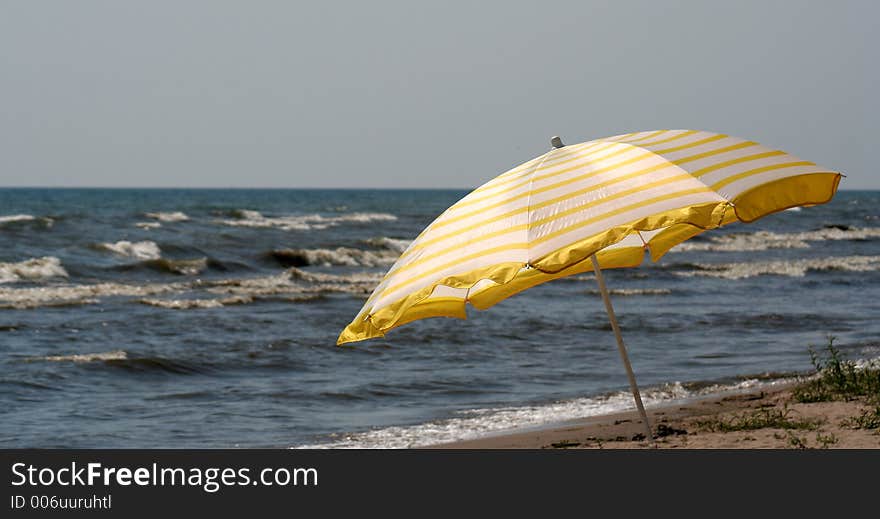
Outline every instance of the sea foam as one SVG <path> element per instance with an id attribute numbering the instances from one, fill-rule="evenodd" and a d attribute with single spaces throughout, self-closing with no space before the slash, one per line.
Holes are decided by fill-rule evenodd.
<path id="1" fill-rule="evenodd" d="M 367 223 L 375 221 L 394 221 L 398 217 L 385 213 L 352 213 L 333 216 L 325 216 L 318 214 L 280 216 L 274 217 L 268 217 L 257 211 L 240 209 L 233 212 L 235 219 L 220 220 L 217 222 L 228 226 L 258 228 L 276 228 L 288 231 L 301 231 L 326 229 L 345 223 Z"/>
<path id="2" fill-rule="evenodd" d="M 632 408 L 632 395 L 628 392 L 617 392 L 612 394 L 563 400 L 542 405 L 516 406 L 459 411 L 455 417 L 409 426 L 393 426 L 363 432 L 331 435 L 328 442 L 319 444 L 298 446 L 296 448 L 406 448 L 421 447 L 477 438 L 529 427 L 546 426 L 571 420 L 625 411 Z M 758 379 L 748 379 L 730 384 L 709 384 L 695 389 L 677 382 L 643 390 L 642 395 L 645 406 L 649 408 L 678 401 L 718 394 L 729 394 L 765 386 L 773 386 L 790 382 L 791 378 L 779 378 L 774 380 Z"/>
<path id="3" fill-rule="evenodd" d="M 173 212 L 147 212 L 144 216 L 158 220 L 161 222 L 176 222 L 187 221 L 190 219 L 189 216 L 184 213 L 179 211 Z"/>
<path id="4" fill-rule="evenodd" d="M 59 277 L 68 277 L 68 273 L 63 267 L 60 260 L 57 257 L 47 256 L 39 258 L 32 258 L 24 261 L 12 263 L 0 263 L 0 283 L 8 283 L 24 281 L 36 282 Z"/>
<path id="5" fill-rule="evenodd" d="M 699 263 L 694 265 L 695 270 L 678 272 L 676 274 L 683 277 L 692 277 L 696 276 L 721 278 L 734 280 L 763 275 L 779 275 L 793 277 L 804 277 L 808 271 L 833 271 L 866 272 L 880 270 L 880 256 L 849 256 L 837 257 L 804 259 L 777 261 L 764 261 L 733 263 Z"/>
<path id="6" fill-rule="evenodd" d="M 861 228 L 842 226 L 829 226 L 818 230 L 793 233 L 776 233 L 765 231 L 759 231 L 752 233 L 736 233 L 716 236 L 711 234 L 706 235 L 707 241 L 687 241 L 674 247 L 670 252 L 704 251 L 719 252 L 750 251 L 759 251 L 771 249 L 801 249 L 810 247 L 808 242 L 850 240 L 856 241 L 876 239 L 880 238 L 880 227 Z"/>
<path id="7" fill-rule="evenodd" d="M 123 240 L 112 243 L 101 243 L 97 245 L 98 248 L 109 251 L 121 256 L 131 257 L 137 259 L 147 260 L 160 258 L 161 254 L 161 250 L 155 242 L 151 241 L 132 242 Z"/>

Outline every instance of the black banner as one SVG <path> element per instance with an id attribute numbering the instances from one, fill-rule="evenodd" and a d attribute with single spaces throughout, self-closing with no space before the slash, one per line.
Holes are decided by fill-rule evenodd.
<path id="1" fill-rule="evenodd" d="M 409 511 L 412 516 L 440 510 L 466 512 L 475 504 L 492 507 L 495 512 L 523 511 L 525 507 L 570 505 L 589 508 L 607 505 L 651 509 L 673 500 L 692 504 L 703 501 L 731 509 L 754 502 L 785 504 L 788 510 L 801 507 L 815 511 L 818 496 L 833 497 L 837 491 L 851 496 L 868 495 L 876 491 L 876 473 L 880 463 L 880 451 L 491 451 L 402 450 L 398 451 L 201 450 L 0 450 L 6 494 L 3 517 L 79 513 L 125 516 L 149 514 L 255 514 L 279 514 L 384 511 Z"/>

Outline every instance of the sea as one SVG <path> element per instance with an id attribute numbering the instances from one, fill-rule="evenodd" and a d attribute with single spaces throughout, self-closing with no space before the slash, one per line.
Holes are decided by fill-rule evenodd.
<path id="1" fill-rule="evenodd" d="M 593 275 L 583 274 L 537 286 L 482 312 L 469 308 L 468 320 L 426 319 L 395 329 L 384 338 L 338 347 L 335 339 L 410 240 L 466 191 L 454 190 L 0 189 L 0 448 L 267 448 L 326 447 L 399 448 L 429 445 L 633 408 L 627 380 Z M 607 283 L 647 406 L 786 380 L 811 370 L 809 348 L 823 349 L 831 337 L 846 356 L 859 361 L 880 358 L 880 191 L 841 191 L 826 205 L 784 211 L 753 222 L 707 232 L 675 248 L 657 263 L 607 272 Z"/>

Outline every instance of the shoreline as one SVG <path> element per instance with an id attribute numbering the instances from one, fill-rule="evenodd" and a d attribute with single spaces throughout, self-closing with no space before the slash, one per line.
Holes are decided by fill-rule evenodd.
<path id="1" fill-rule="evenodd" d="M 788 382 L 762 384 L 746 389 L 729 391 L 660 404 L 646 409 L 655 435 L 654 445 L 644 439 L 642 422 L 635 409 L 585 417 L 564 422 L 491 433 L 478 438 L 431 445 L 423 448 L 434 449 L 483 449 L 650 448 L 732 449 L 777 448 L 880 448 L 880 431 L 864 429 L 855 429 L 845 424 L 846 419 L 859 414 L 866 406 L 862 399 L 797 404 L 791 400 L 792 389 L 798 385 L 797 380 Z M 743 421 L 755 416 L 786 420 L 783 425 L 729 430 L 721 424 Z"/>

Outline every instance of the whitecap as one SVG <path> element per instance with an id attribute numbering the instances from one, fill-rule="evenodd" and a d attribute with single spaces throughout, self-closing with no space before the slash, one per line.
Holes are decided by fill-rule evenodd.
<path id="1" fill-rule="evenodd" d="M 25 214 L 17 214 L 13 215 L 6 215 L 0 216 L 0 225 L 10 223 L 28 221 L 32 221 L 36 219 L 33 215 Z"/>
<path id="2" fill-rule="evenodd" d="M 258 228 L 277 228 L 282 230 L 293 231 L 320 230 L 346 223 L 367 223 L 375 221 L 394 221 L 398 217 L 385 213 L 352 213 L 333 216 L 324 216 L 319 214 L 297 215 L 268 217 L 257 211 L 241 209 L 234 212 L 236 219 L 219 220 L 218 223 L 228 226 Z"/>
<path id="3" fill-rule="evenodd" d="M 91 362 L 109 361 L 114 360 L 128 360 L 128 354 L 123 350 L 113 350 L 113 351 L 93 353 L 63 355 L 36 357 L 30 358 L 26 360 L 33 361 L 70 362 L 80 363 Z"/>
<path id="4" fill-rule="evenodd" d="M 305 266 L 356 266 L 373 267 L 393 264 L 399 256 L 397 251 L 373 251 L 342 247 L 334 249 L 279 249 L 271 252 L 272 257 L 284 265 Z"/>
<path id="5" fill-rule="evenodd" d="M 136 227 L 147 230 L 152 229 L 160 228 L 161 227 L 161 223 L 157 222 L 137 222 L 133 225 Z"/>
<path id="6" fill-rule="evenodd" d="M 145 213 L 145 217 L 152 218 L 158 220 L 162 222 L 175 222 L 186 221 L 190 219 L 189 216 L 184 213 L 179 211 L 173 212 L 153 212 Z"/>
<path id="7" fill-rule="evenodd" d="M 56 285 L 37 288 L 22 288 L 0 287 L 0 307 L 8 308 L 27 309 L 48 306 L 58 306 L 78 304 L 88 304 L 97 302 L 98 298 L 117 296 L 137 296 L 141 297 L 163 293 L 186 290 L 191 285 L 182 283 L 130 285 L 115 283 L 100 283 L 98 284 Z"/>
<path id="8" fill-rule="evenodd" d="M 736 233 L 716 236 L 706 235 L 707 241 L 687 241 L 674 247 L 670 252 L 705 251 L 721 252 L 744 251 L 759 251 L 771 249 L 796 249 L 811 248 L 808 242 L 827 241 L 856 240 L 867 240 L 880 238 L 880 227 L 873 227 L 861 228 L 841 226 L 828 226 L 821 229 L 810 231 L 791 233 L 776 233 L 765 231 L 759 231 L 752 233 Z"/>
<path id="9" fill-rule="evenodd" d="M 696 270 L 675 273 L 683 277 L 692 277 L 696 276 L 721 278 L 734 280 L 763 275 L 779 275 L 793 277 L 804 277 L 808 271 L 831 271 L 866 272 L 880 270 L 880 256 L 849 256 L 843 257 L 818 258 L 778 261 L 766 261 L 735 263 L 701 263 L 695 264 Z"/>
<path id="10" fill-rule="evenodd" d="M 151 259 L 158 259 L 161 255 L 161 250 L 155 242 L 151 241 L 132 242 L 123 240 L 112 243 L 101 243 L 97 245 L 98 248 L 106 250 L 118 255 L 144 260 Z"/>
<path id="11" fill-rule="evenodd" d="M 0 263 L 0 283 L 7 283 L 25 281 L 41 281 L 59 277 L 68 277 L 68 273 L 63 267 L 60 260 L 57 257 L 47 256 L 39 258 L 32 258 L 24 261 L 12 263 Z"/>
<path id="12" fill-rule="evenodd" d="M 141 299 L 139 302 L 146 305 L 170 309 L 201 309 L 220 308 L 225 306 L 247 304 L 253 302 L 252 298 L 245 296 L 237 296 L 219 299 L 163 299 L 149 298 Z"/>

